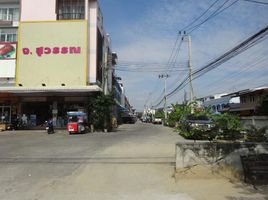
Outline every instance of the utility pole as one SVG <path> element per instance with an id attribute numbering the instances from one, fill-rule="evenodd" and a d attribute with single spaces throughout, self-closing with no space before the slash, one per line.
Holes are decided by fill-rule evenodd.
<path id="1" fill-rule="evenodd" d="M 166 87 L 166 81 L 169 76 L 168 74 L 163 74 L 159 75 L 159 78 L 164 78 L 164 125 L 167 119 L 167 112 L 166 108 L 167 102 Z"/>
<path id="2" fill-rule="evenodd" d="M 190 88 L 190 101 L 193 102 L 194 96 L 193 86 L 192 81 L 192 48 L 191 41 L 191 37 L 190 35 L 186 35 L 188 36 L 188 54 L 189 58 L 188 62 L 189 72 Z"/>
<path id="3" fill-rule="evenodd" d="M 108 95 L 109 94 L 108 87 L 108 77 L 109 73 L 112 63 L 112 56 L 109 52 L 106 54 L 106 58 L 104 63 L 103 64 L 103 91 L 104 95 Z"/>
<path id="4" fill-rule="evenodd" d="M 182 35 L 183 39 L 186 37 L 187 38 L 188 46 L 188 61 L 189 75 L 190 91 L 190 102 L 193 102 L 194 98 L 194 93 L 192 81 L 192 47 L 191 36 L 184 31 L 182 33 L 180 30 L 179 34 Z M 193 107 L 191 104 L 191 113 L 193 113 Z"/>

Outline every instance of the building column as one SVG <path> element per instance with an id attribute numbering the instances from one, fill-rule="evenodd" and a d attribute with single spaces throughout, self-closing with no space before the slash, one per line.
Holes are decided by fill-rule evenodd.
<path id="1" fill-rule="evenodd" d="M 58 102 L 57 101 L 53 101 L 52 110 L 52 116 L 53 122 L 53 126 L 56 126 L 57 124 L 57 120 L 58 110 L 57 106 Z"/>

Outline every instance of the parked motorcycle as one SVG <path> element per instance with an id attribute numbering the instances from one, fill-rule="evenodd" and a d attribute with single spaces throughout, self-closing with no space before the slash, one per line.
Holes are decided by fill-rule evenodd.
<path id="1" fill-rule="evenodd" d="M 46 129 L 48 134 L 53 134 L 54 132 L 53 121 L 52 120 L 48 120 L 50 121 L 46 122 Z"/>
<path id="2" fill-rule="evenodd" d="M 26 128 L 26 124 L 23 124 L 20 118 L 15 118 L 10 122 L 12 123 L 7 124 L 7 130 L 21 130 Z"/>

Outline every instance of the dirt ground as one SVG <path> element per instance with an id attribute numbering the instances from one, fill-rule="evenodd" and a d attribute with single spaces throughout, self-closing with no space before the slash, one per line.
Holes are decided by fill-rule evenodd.
<path id="1" fill-rule="evenodd" d="M 268 185 L 258 185 L 254 189 L 253 185 L 244 183 L 239 176 L 235 175 L 227 169 L 213 169 L 206 166 L 195 166 L 191 168 L 181 169 L 176 171 L 174 178 L 175 177 L 177 187 L 184 193 L 188 194 L 190 196 L 194 199 L 199 200 L 268 200 Z"/>

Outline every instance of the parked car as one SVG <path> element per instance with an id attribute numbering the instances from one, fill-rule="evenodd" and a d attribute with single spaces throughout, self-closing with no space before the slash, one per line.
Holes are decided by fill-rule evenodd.
<path id="1" fill-rule="evenodd" d="M 142 122 L 147 123 L 151 123 L 152 122 L 151 118 L 147 116 L 148 117 L 142 117 Z"/>
<path id="2" fill-rule="evenodd" d="M 162 118 L 154 118 L 152 122 L 154 124 L 162 124 Z"/>
<path id="3" fill-rule="evenodd" d="M 130 116 L 126 116 L 122 117 L 122 122 L 126 124 L 135 124 L 137 120 L 137 117 L 132 115 L 128 115 Z"/>
<path id="4" fill-rule="evenodd" d="M 205 130 L 209 130 L 215 127 L 215 125 L 211 119 L 210 119 L 206 116 L 199 116 L 189 115 L 185 121 L 179 122 L 182 123 L 186 124 L 193 128 L 197 128 Z"/>

